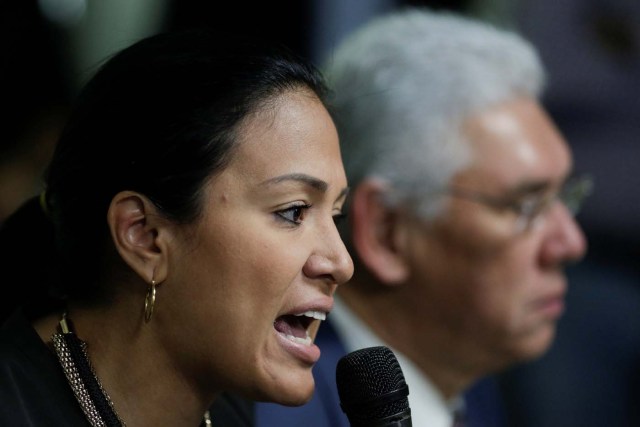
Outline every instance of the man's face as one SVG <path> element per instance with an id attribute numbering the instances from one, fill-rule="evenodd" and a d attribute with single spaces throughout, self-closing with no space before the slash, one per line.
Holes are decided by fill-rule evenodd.
<path id="1" fill-rule="evenodd" d="M 422 294 L 414 298 L 431 322 L 438 322 L 459 350 L 473 356 L 469 363 L 497 369 L 507 364 L 537 356 L 548 348 L 554 336 L 557 321 L 564 308 L 564 296 L 568 286 L 562 269 L 565 263 L 582 257 L 586 248 L 584 235 L 565 206 L 559 201 L 552 202 L 528 230 L 518 226 L 518 214 L 508 209 L 502 209 L 467 198 L 449 194 L 446 198 L 446 207 L 438 219 L 427 223 L 419 221 L 412 222 L 413 231 L 410 235 L 410 261 L 412 287 Z M 552 195 L 560 188 L 570 172 L 572 165 L 569 148 L 539 104 L 531 99 L 521 98 L 491 108 L 473 116 L 465 123 L 465 131 L 472 148 L 473 159 L 470 165 L 452 178 L 451 187 L 466 193 L 477 193 L 497 199 L 515 201 L 536 195 Z"/>

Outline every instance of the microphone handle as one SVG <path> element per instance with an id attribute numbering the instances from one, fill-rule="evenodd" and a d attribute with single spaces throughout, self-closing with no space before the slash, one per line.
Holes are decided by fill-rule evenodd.
<path id="1" fill-rule="evenodd" d="M 361 422 L 351 423 L 351 427 L 412 427 L 411 412 L 409 407 L 408 409 L 399 414 L 394 415 L 386 418 L 378 419 L 373 420 L 371 419 Z"/>

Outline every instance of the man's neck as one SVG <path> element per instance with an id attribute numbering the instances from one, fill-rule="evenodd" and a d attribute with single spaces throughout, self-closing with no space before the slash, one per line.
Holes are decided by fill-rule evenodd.
<path id="1" fill-rule="evenodd" d="M 447 401 L 456 397 L 483 374 L 462 368 L 467 364 L 465 351 L 442 327 L 429 319 L 428 315 L 411 308 L 412 304 L 407 304 L 407 298 L 410 298 L 410 290 L 399 287 L 381 291 L 375 291 L 354 281 L 340 289 L 340 297 L 347 307 L 377 336 L 404 355 L 431 380 Z"/>

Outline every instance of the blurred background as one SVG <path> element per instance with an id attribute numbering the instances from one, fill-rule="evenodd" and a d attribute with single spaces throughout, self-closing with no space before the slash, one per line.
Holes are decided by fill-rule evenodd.
<path id="1" fill-rule="evenodd" d="M 282 42 L 319 65 L 331 55 L 332 48 L 353 28 L 375 16 L 405 6 L 422 6 L 459 12 L 520 32 L 538 48 L 549 75 L 544 103 L 573 148 L 576 170 L 589 173 L 595 178 L 595 192 L 579 217 L 591 246 L 585 260 L 569 269 L 571 287 L 567 299 L 567 312 L 560 322 L 558 337 L 548 354 L 538 361 L 516 367 L 500 377 L 512 426 L 640 426 L 640 317 L 640 172 L 640 0 L 436 0 L 432 1 L 382 0 L 322 0 L 265 2 L 190 0 L 0 0 L 0 95 L 3 105 L 0 145 L 0 223 L 25 200 L 42 191 L 42 175 L 76 92 L 107 56 L 141 38 L 168 29 L 201 26 L 245 32 Z"/>

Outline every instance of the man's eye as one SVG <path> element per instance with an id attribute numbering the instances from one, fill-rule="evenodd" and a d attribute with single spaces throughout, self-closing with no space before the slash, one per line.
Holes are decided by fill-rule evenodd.
<path id="1" fill-rule="evenodd" d="M 334 223 L 337 225 L 339 225 L 346 219 L 347 215 L 344 213 L 340 213 L 333 216 Z"/>
<path id="2" fill-rule="evenodd" d="M 305 214 L 307 210 L 312 206 L 308 205 L 297 205 L 276 212 L 278 218 L 282 219 L 288 222 L 295 224 L 301 224 L 304 219 Z"/>
<path id="3" fill-rule="evenodd" d="M 555 198 L 548 195 L 544 196 L 537 195 L 535 196 L 531 196 L 522 200 L 518 201 L 518 209 L 520 214 L 531 216 L 536 216 L 540 214 L 546 210 L 551 204 Z"/>

